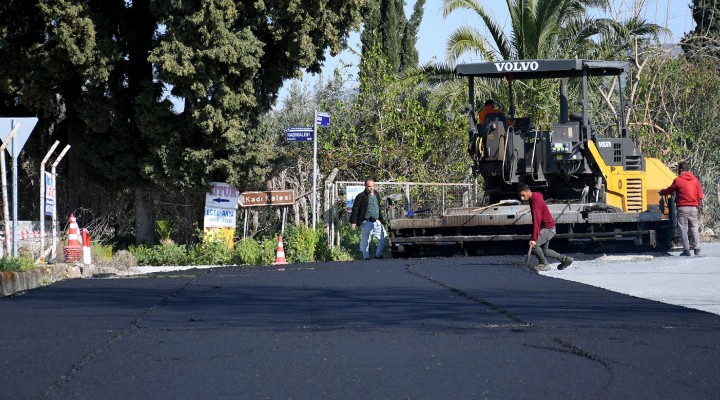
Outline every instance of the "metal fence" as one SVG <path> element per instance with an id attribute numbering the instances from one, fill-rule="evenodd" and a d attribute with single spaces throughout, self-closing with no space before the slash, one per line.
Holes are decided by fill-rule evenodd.
<path id="1" fill-rule="evenodd" d="M 473 183 L 429 183 L 407 182 L 379 182 L 375 181 L 375 189 L 381 196 L 383 210 L 389 219 L 406 217 L 411 218 L 434 218 L 442 216 L 446 209 L 460 207 L 474 207 L 477 203 L 477 185 Z M 352 181 L 334 181 L 331 193 L 332 199 L 331 204 L 335 204 L 329 236 L 335 238 L 338 226 L 343 223 L 347 223 L 350 211 L 347 207 L 349 200 L 354 200 L 354 195 L 350 194 L 353 199 L 348 199 L 348 187 L 355 187 L 356 191 L 351 193 L 364 190 L 364 182 Z M 340 238 L 332 241 L 338 243 Z"/>

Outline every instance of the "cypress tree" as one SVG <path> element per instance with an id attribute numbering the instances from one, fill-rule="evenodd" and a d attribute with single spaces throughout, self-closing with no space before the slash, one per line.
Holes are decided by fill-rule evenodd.
<path id="1" fill-rule="evenodd" d="M 720 58 L 720 0 L 693 0 L 692 11 L 692 15 L 695 22 L 695 29 L 686 35 L 681 43 L 687 59 L 691 61 L 699 61 L 705 58 L 711 57 L 717 62 Z"/>
<path id="2" fill-rule="evenodd" d="M 361 0 L 335 0 L 331 2 L 268 0 L 261 2 L 226 0 L 5 0 L 0 6 L 0 101 L 0 114 L 21 116 L 36 115 L 41 117 L 40 128 L 32 138 L 47 144 L 56 139 L 73 146 L 69 158 L 69 182 L 86 176 L 97 184 L 120 190 L 135 190 L 135 219 L 145 224 L 134 228 L 137 240 L 153 240 L 153 214 L 148 212 L 148 193 L 203 193 L 208 181 L 227 181 L 242 190 L 263 183 L 274 157 L 269 140 L 256 130 L 259 115 L 270 109 L 284 80 L 300 75 L 301 71 L 320 72 L 328 48 L 333 56 L 341 52 L 351 31 L 359 29 Z M 70 210 L 83 206 L 80 193 L 69 205 Z M 169 90 L 183 106 L 176 108 L 166 95 Z M 49 145 L 37 145 L 41 158 Z"/>
<path id="3" fill-rule="evenodd" d="M 417 0 L 413 9 L 413 13 L 405 26 L 402 38 L 402 50 L 400 64 L 400 70 L 417 67 L 419 62 L 419 54 L 416 47 L 418 30 L 421 23 L 424 10 L 425 0 Z"/>
<path id="4" fill-rule="evenodd" d="M 368 62 L 369 58 L 376 58 L 370 53 L 378 52 L 385 61 L 385 67 L 389 73 L 397 73 L 408 67 L 416 67 L 418 63 L 418 53 L 416 48 L 417 34 L 424 9 L 425 0 L 419 0 L 415 3 L 413 13 L 410 19 L 406 19 L 404 11 L 404 2 L 400 0 L 377 0 L 369 2 L 365 9 L 363 21 L 364 27 L 361 37 L 362 49 L 362 56 L 360 64 L 360 78 L 370 78 L 378 73 L 378 65 L 374 62 Z"/>

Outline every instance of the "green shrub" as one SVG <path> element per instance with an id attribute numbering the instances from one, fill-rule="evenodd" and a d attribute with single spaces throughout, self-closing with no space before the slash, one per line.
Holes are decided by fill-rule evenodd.
<path id="1" fill-rule="evenodd" d="M 327 237 L 324 232 L 320 231 L 316 238 L 315 251 L 314 257 L 316 261 L 332 261 L 333 259 L 332 250 L 328 243 Z"/>
<path id="2" fill-rule="evenodd" d="M 18 272 L 28 270 L 33 268 L 34 264 L 32 260 L 26 257 L 4 257 L 0 259 L 0 271 L 9 271 Z"/>
<path id="3" fill-rule="evenodd" d="M 188 247 L 171 243 L 155 246 L 142 245 L 138 246 L 129 246 L 129 250 L 137 261 L 137 265 L 148 265 L 152 266 L 169 265 L 228 265 L 235 264 L 258 265 L 271 265 L 276 259 L 278 244 L 278 235 L 272 235 L 256 238 L 249 238 L 241 240 L 235 244 L 234 249 L 229 249 L 222 241 L 215 238 L 208 238 L 201 234 L 201 243 L 197 245 Z M 321 228 L 315 230 L 302 226 L 289 225 L 283 236 L 283 242 L 286 260 L 291 263 L 296 263 L 320 261 L 349 261 L 355 259 L 354 255 L 358 254 L 359 238 L 359 231 L 346 225 L 340 227 L 341 246 L 331 248 L 327 243 L 327 238 Z"/>
<path id="4" fill-rule="evenodd" d="M 359 252 L 360 236 L 360 232 L 359 228 L 352 229 L 349 224 L 344 224 L 339 227 L 340 243 L 340 247 L 349 255 L 351 260 L 356 258 L 355 257 L 356 254 L 359 259 L 361 257 Z"/>
<path id="5" fill-rule="evenodd" d="M 349 261 L 354 259 L 353 255 L 358 254 L 359 241 L 359 229 L 353 229 L 348 225 L 341 226 L 339 231 L 340 239 L 340 247 L 330 247 L 327 237 L 321 227 L 313 230 L 304 226 L 297 227 L 293 225 L 289 225 L 284 236 L 284 247 L 288 262 L 336 261 Z"/>
<path id="6" fill-rule="evenodd" d="M 113 249 L 111 245 L 105 245 L 97 243 L 91 243 L 91 250 L 92 258 L 94 262 L 103 261 L 110 262 L 113 258 Z"/>
<path id="7" fill-rule="evenodd" d="M 277 250 L 278 244 L 277 237 L 265 237 L 260 243 L 261 251 L 260 256 L 259 265 L 270 265 L 276 260 Z"/>
<path id="8" fill-rule="evenodd" d="M 334 248 L 330 248 L 330 259 L 328 260 L 337 261 L 351 261 L 354 259 L 352 255 L 346 250 L 339 247 L 332 247 Z"/>
<path id="9" fill-rule="evenodd" d="M 171 244 L 165 244 L 167 245 L 151 246 L 142 245 L 136 246 L 130 246 L 128 249 L 136 259 L 138 265 L 145 266 L 180 265 L 188 265 L 187 247 L 183 245 Z"/>
<path id="10" fill-rule="evenodd" d="M 235 246 L 232 261 L 233 264 L 241 264 L 256 265 L 260 263 L 262 249 L 260 243 L 250 237 L 239 241 Z"/>
<path id="11" fill-rule="evenodd" d="M 168 220 L 157 220 L 155 223 L 156 232 L 160 238 L 160 242 L 164 244 L 168 244 L 172 243 L 170 236 L 175 226 L 174 221 Z"/>
<path id="12" fill-rule="evenodd" d="M 188 265 L 228 265 L 232 263 L 232 259 L 233 253 L 232 249 L 228 248 L 223 241 L 219 240 L 208 239 L 203 241 L 197 245 L 190 248 L 188 252 Z"/>
<path id="13" fill-rule="evenodd" d="M 299 227 L 293 225 L 289 225 L 285 232 L 283 243 L 286 256 L 288 262 L 295 263 L 310 262 L 315 261 L 316 251 L 319 235 L 319 231 L 308 228 L 303 225 Z"/>

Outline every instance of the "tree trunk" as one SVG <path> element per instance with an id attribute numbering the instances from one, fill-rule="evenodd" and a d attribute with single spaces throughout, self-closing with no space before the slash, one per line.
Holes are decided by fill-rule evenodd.
<path id="1" fill-rule="evenodd" d="M 251 224 L 252 228 L 252 232 L 256 233 L 259 229 L 259 213 L 257 209 L 251 209 L 251 219 L 252 223 Z"/>
<path id="2" fill-rule="evenodd" d="M 294 201 L 293 208 L 294 225 L 299 226 L 300 226 L 300 220 L 301 222 L 300 215 L 300 209 L 299 204 L 297 200 Z"/>
<path id="3" fill-rule="evenodd" d="M 61 125 L 65 132 L 65 141 L 72 147 L 65 157 L 67 164 L 67 184 L 69 189 L 67 195 L 67 203 L 65 207 L 72 212 L 83 206 L 81 172 L 82 166 L 78 149 L 82 148 L 81 143 L 86 128 L 84 123 L 78 113 L 78 104 L 81 100 L 81 94 L 82 80 L 76 76 L 66 82 L 62 87 L 64 100 L 66 105 L 65 118 Z"/>
<path id="4" fill-rule="evenodd" d="M 135 191 L 135 240 L 136 244 L 147 243 L 155 243 L 154 222 L 154 218 L 152 210 L 152 203 L 146 188 L 144 187 L 138 187 Z"/>
<path id="5" fill-rule="evenodd" d="M 310 218 L 311 206 L 308 205 L 307 197 L 303 197 L 301 201 L 301 208 L 303 212 L 304 216 L 304 222 L 306 227 L 308 227 Z"/>
<path id="6" fill-rule="evenodd" d="M 201 223 L 198 219 L 196 203 L 196 196 L 190 193 L 184 193 L 184 203 L 182 223 L 182 242 L 187 244 L 191 243 L 195 229 L 201 227 Z"/>

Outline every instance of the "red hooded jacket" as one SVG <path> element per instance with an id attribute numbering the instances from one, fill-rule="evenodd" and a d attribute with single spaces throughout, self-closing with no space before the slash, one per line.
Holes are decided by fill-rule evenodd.
<path id="1" fill-rule="evenodd" d="M 676 196 L 675 202 L 677 206 L 684 206 L 699 207 L 703 198 L 703 192 L 699 181 L 692 172 L 684 171 L 674 180 L 671 186 L 660 191 L 660 195 L 669 195 L 675 192 Z"/>

